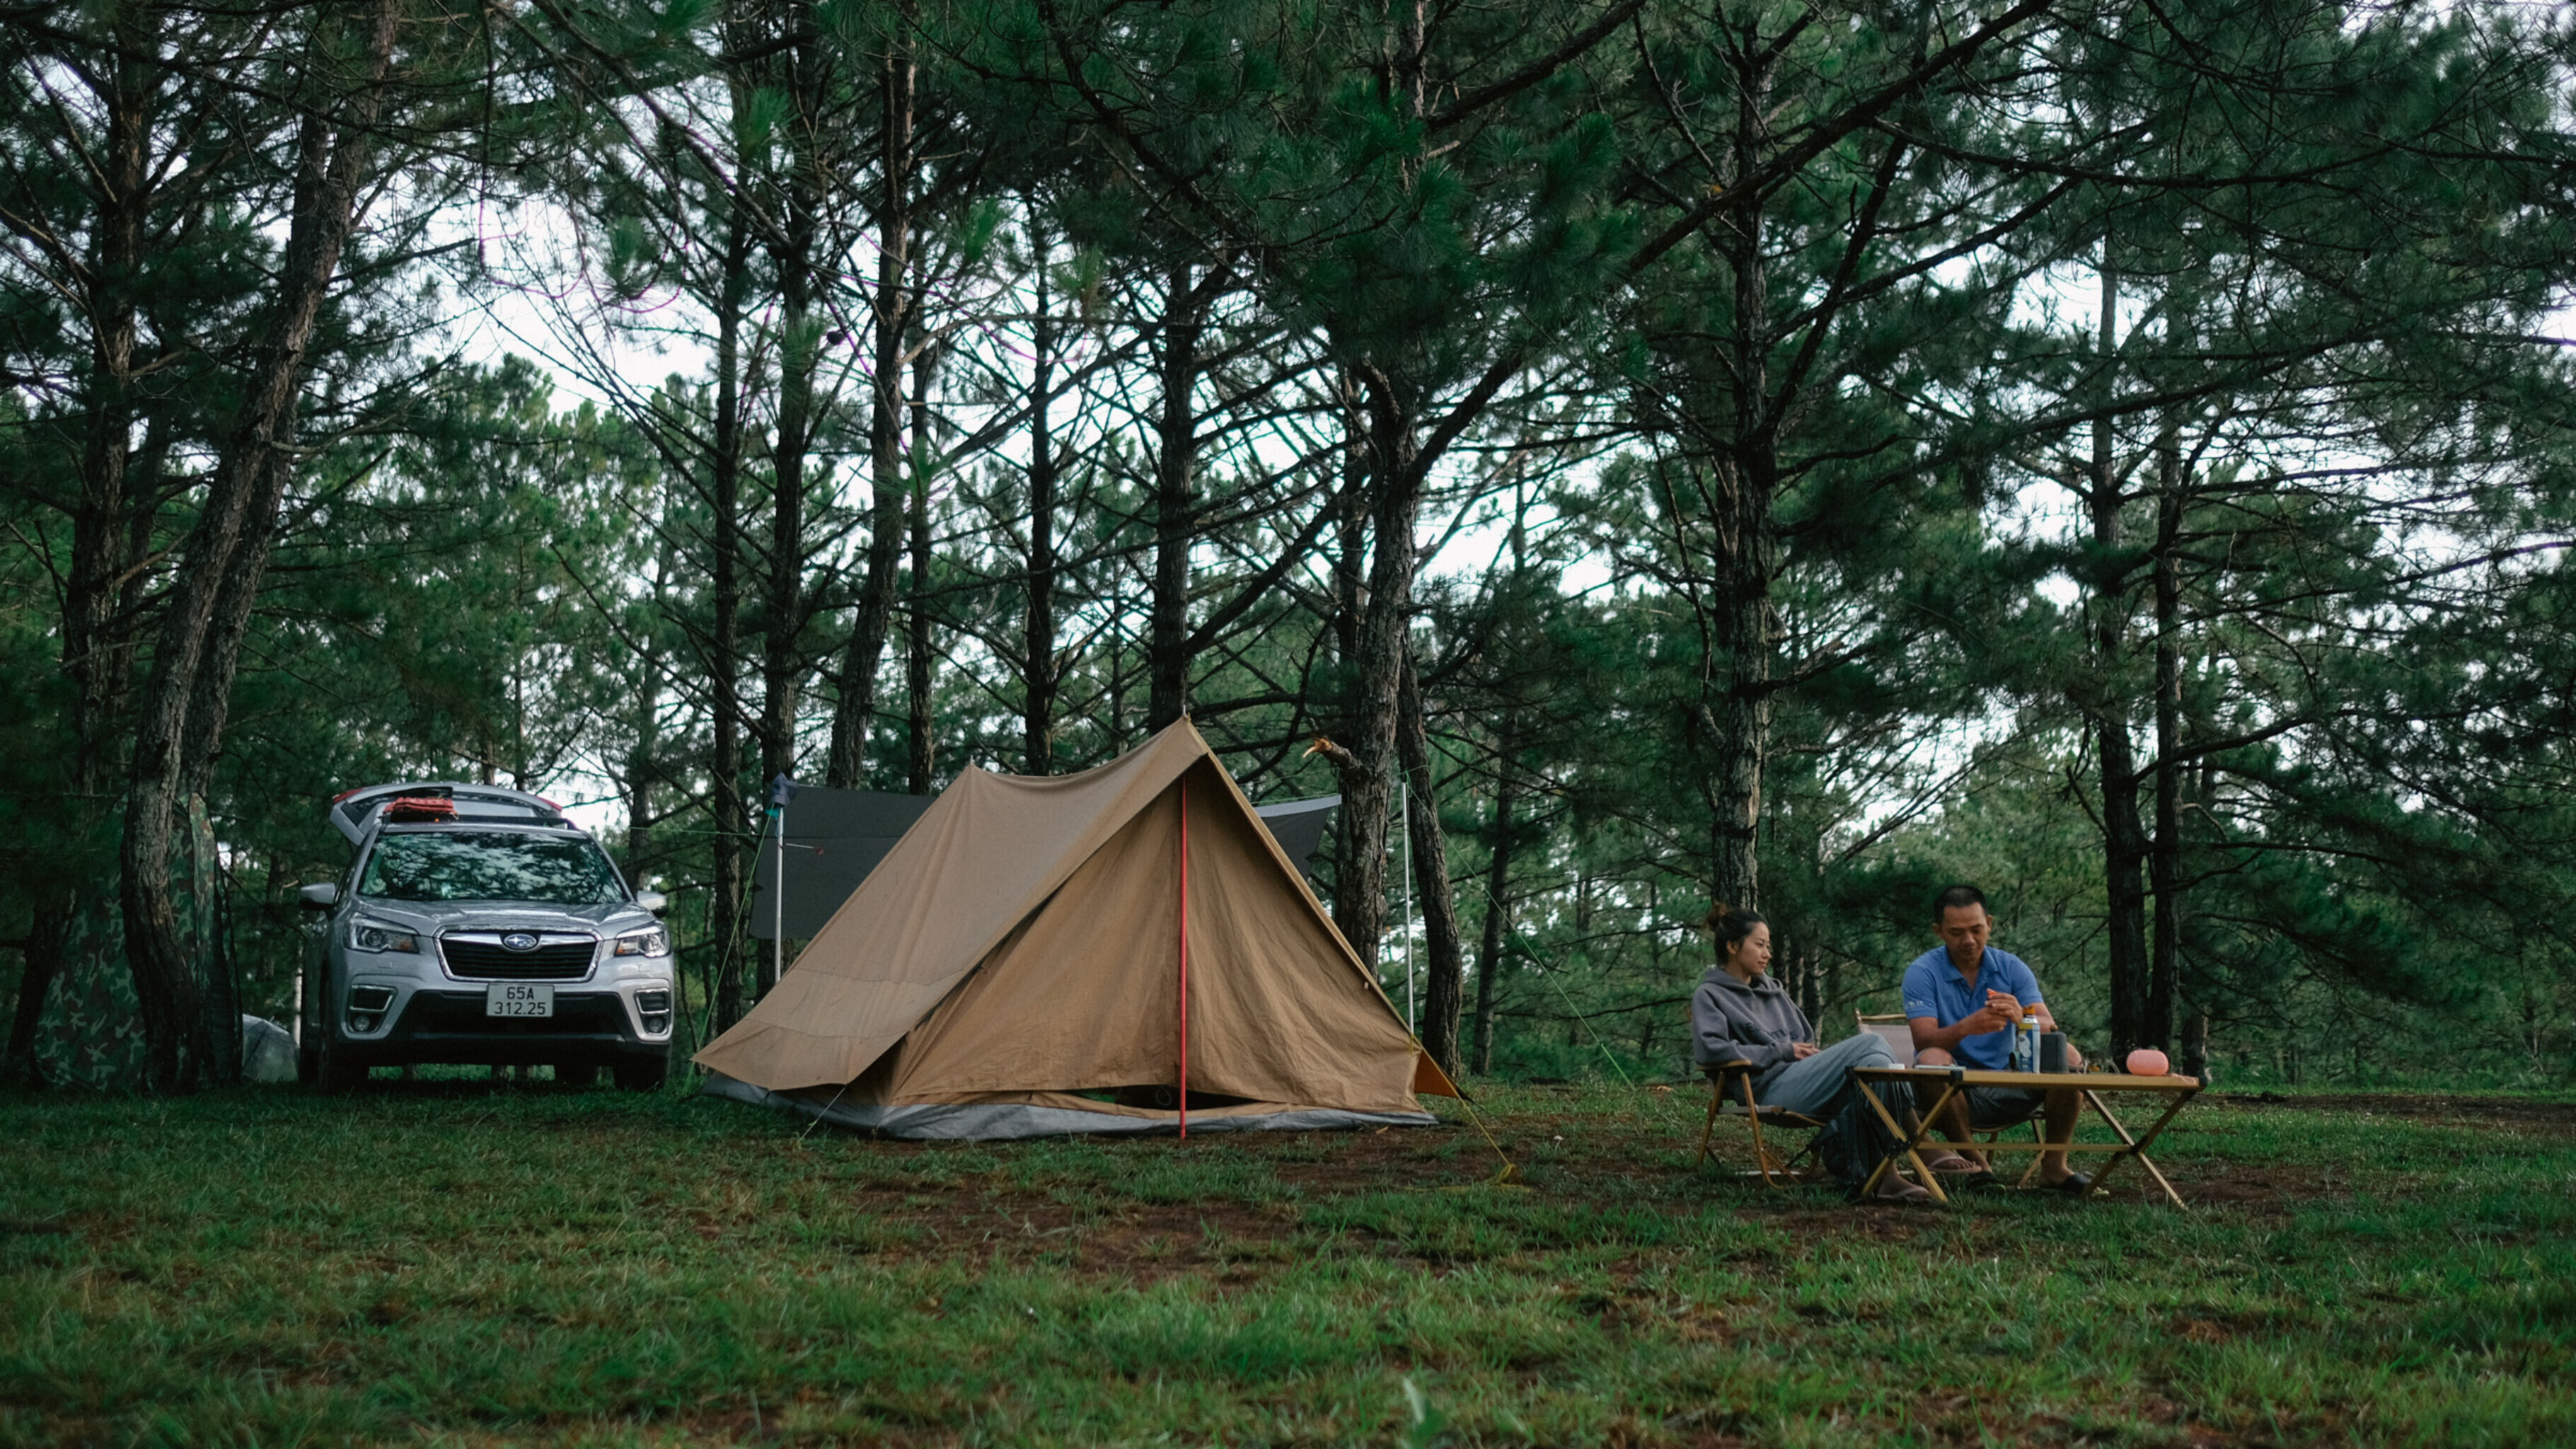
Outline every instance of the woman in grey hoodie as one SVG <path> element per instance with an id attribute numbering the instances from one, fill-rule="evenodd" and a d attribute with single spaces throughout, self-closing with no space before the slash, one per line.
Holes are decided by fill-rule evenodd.
<path id="1" fill-rule="evenodd" d="M 1862 1032 L 1829 1048 L 1819 1048 L 1816 1031 L 1786 989 L 1768 973 L 1772 948 L 1767 924 L 1758 913 L 1720 906 L 1706 918 L 1721 950 L 1721 962 L 1700 981 L 1691 1002 L 1694 1059 L 1703 1070 L 1738 1061 L 1752 1064 L 1754 1096 L 1759 1103 L 1818 1118 L 1869 1110 L 1849 1088 L 1852 1069 L 1898 1065 L 1884 1043 L 1874 1034 Z M 1926 1197 L 1929 1193 L 1889 1170 L 1876 1196 L 1895 1199 Z M 1864 1127 L 1858 1118 L 1845 1130 Z"/>

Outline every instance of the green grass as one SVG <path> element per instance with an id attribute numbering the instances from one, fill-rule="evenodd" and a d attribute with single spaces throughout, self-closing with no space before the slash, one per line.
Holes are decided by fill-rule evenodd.
<path id="1" fill-rule="evenodd" d="M 1819 1189 L 1774 1192 L 1692 1163 L 1699 1093 L 1489 1089 L 1486 1118 L 1527 1173 L 1527 1191 L 1486 1186 L 1496 1160 L 1476 1131 L 936 1146 L 868 1142 L 707 1099 L 387 1083 L 347 1100 L 273 1089 L 182 1101 L 0 1099 L 0 1444 L 646 1443 L 1841 1444 L 2543 1444 L 2576 1441 L 2576 1106 L 2554 1099 L 2453 1099 L 2433 1118 L 2392 1114 L 2385 1102 L 2202 1103 L 2184 1114 L 2158 1155 L 2197 1210 L 2183 1215 L 2125 1188 L 2107 1201 L 1995 1194 L 1948 1209 L 1849 1209 Z"/>

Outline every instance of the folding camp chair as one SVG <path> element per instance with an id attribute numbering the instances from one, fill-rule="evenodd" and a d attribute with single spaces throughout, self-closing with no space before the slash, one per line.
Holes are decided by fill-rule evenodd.
<path id="1" fill-rule="evenodd" d="M 1823 1121 L 1781 1108 L 1759 1106 L 1751 1090 L 1754 1070 L 1750 1063 L 1734 1062 L 1704 1068 L 1712 1086 L 1712 1095 L 1695 1166 L 1705 1165 L 1709 1157 L 1715 1124 L 1720 1115 L 1742 1119 L 1749 1127 L 1757 1171 L 1771 1188 L 1803 1179 L 1807 1174 L 1793 1165 L 1807 1152 L 1804 1148 L 1784 1159 L 1763 1139 L 1766 1124 L 1776 1130 L 1812 1131 L 1825 1125 Z"/>
<path id="2" fill-rule="evenodd" d="M 1857 1031 L 1876 1035 L 1885 1043 L 1898 1066 L 1912 1067 L 1916 1054 L 1908 1019 L 1902 1014 L 1869 1015 L 1855 1012 L 1855 1020 Z"/>

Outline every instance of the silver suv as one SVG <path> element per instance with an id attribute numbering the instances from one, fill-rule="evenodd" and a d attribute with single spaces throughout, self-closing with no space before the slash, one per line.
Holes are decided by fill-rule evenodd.
<path id="1" fill-rule="evenodd" d="M 346 881 L 303 886 L 303 905 L 328 914 L 324 941 L 298 982 L 299 1075 L 327 1091 L 354 1085 L 371 1066 L 434 1063 L 554 1066 L 559 1080 L 590 1081 L 606 1065 L 623 1088 L 658 1088 L 667 1070 L 677 986 L 670 933 L 658 919 L 667 901 L 657 892 L 632 892 L 601 846 L 541 797 L 499 787 L 458 783 L 413 783 L 354 790 L 332 801 L 331 819 L 356 849 Z"/>

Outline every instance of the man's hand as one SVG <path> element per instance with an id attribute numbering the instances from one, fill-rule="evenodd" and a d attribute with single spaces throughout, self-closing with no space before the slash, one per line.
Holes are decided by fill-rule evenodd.
<path id="1" fill-rule="evenodd" d="M 1964 1035 L 1979 1035 L 2008 1028 L 2018 1024 L 2020 1014 L 2017 1009 L 2007 1011 L 1990 999 L 1988 1004 L 1961 1020 L 1958 1025 Z"/>
<path id="2" fill-rule="evenodd" d="M 2017 1027 L 2024 1013 L 2022 1005 L 2017 998 L 2004 991 L 1989 989 L 1985 995 L 1985 1005 L 1958 1023 L 1965 1034 L 1974 1035 Z"/>
<path id="3" fill-rule="evenodd" d="M 1792 1060 L 1802 1060 L 1816 1055 L 1819 1049 L 1814 1043 L 1799 1042 L 1791 1044 Z"/>

